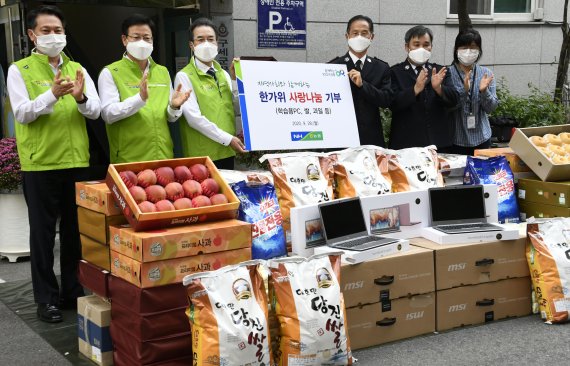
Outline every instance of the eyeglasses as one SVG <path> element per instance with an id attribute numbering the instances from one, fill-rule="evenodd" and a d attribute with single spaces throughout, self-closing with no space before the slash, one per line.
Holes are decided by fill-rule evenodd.
<path id="1" fill-rule="evenodd" d="M 128 37 L 134 40 L 134 41 L 138 41 L 143 40 L 148 43 L 152 43 L 153 42 L 153 38 L 152 36 L 144 35 L 146 36 L 136 35 L 127 35 L 127 37 Z"/>

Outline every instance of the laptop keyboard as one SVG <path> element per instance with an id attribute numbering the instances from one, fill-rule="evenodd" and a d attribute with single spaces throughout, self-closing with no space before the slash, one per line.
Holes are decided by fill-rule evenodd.
<path id="1" fill-rule="evenodd" d="M 352 240 L 351 240 L 347 242 L 337 244 L 335 247 L 344 248 L 352 248 L 367 243 L 372 242 L 377 240 L 377 238 L 371 237 L 364 237 Z"/>

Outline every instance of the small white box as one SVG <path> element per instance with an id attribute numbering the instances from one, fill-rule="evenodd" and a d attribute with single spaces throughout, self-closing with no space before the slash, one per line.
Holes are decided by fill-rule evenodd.
<path id="1" fill-rule="evenodd" d="M 422 235 L 423 237 L 436 243 L 445 245 L 450 244 L 477 243 L 484 242 L 488 242 L 500 240 L 515 240 L 519 238 L 519 232 L 518 228 L 514 228 L 511 226 L 507 227 L 500 224 L 493 224 L 499 226 L 504 227 L 504 231 L 494 231 L 478 232 L 466 233 L 448 234 L 430 227 L 426 227 L 422 229 Z"/>
<path id="2" fill-rule="evenodd" d="M 397 242 L 362 251 L 354 251 L 339 249 L 325 245 L 314 248 L 314 253 L 317 254 L 332 252 L 343 252 L 341 259 L 343 263 L 355 264 L 376 259 L 390 255 L 407 251 L 410 249 L 409 240 L 399 239 Z"/>

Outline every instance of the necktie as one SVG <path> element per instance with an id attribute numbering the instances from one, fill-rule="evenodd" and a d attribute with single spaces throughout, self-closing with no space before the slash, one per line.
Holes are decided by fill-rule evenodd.
<path id="1" fill-rule="evenodd" d="M 355 65 L 357 70 L 361 71 L 362 69 L 362 62 L 359 58 L 359 61 L 358 59 Z"/>
<path id="2" fill-rule="evenodd" d="M 217 84 L 217 82 L 218 82 L 216 74 L 214 69 L 212 68 L 210 68 L 206 73 L 211 76 L 213 77 Z"/>

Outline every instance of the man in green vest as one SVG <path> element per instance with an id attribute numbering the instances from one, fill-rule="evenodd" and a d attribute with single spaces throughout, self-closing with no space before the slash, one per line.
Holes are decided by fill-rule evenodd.
<path id="1" fill-rule="evenodd" d="M 209 156 L 218 168 L 227 169 L 234 169 L 234 159 L 236 152 L 245 153 L 245 147 L 241 140 L 236 137 L 235 119 L 234 100 L 237 100 L 237 89 L 235 85 L 235 71 L 232 64 L 230 70 L 231 76 L 214 60 L 217 55 L 217 31 L 215 26 L 209 19 L 201 18 L 194 21 L 190 29 L 190 47 L 194 54 L 187 66 L 177 73 L 174 85 L 193 92 L 187 102 L 182 105 L 182 109 L 185 121 L 180 124 L 182 145 L 184 156 Z"/>
<path id="2" fill-rule="evenodd" d="M 30 56 L 12 64 L 8 69 L 7 86 L 11 105 L 16 121 L 15 128 L 18 150 L 23 176 L 23 188 L 28 210 L 30 230 L 30 256 L 33 291 L 39 319 L 48 322 L 62 322 L 61 307 L 70 307 L 76 304 L 76 298 L 83 295 L 83 289 L 78 281 L 76 273 L 81 253 L 75 201 L 75 182 L 88 179 L 87 170 L 89 163 L 89 144 L 85 118 L 98 119 L 100 112 L 100 101 L 91 78 L 81 65 L 70 60 L 62 51 L 66 44 L 64 14 L 55 6 L 42 6 L 29 12 L 27 22 L 27 34 L 35 46 Z M 61 272 L 61 287 L 59 286 L 53 268 L 57 216 L 60 217 L 59 233 Z"/>
<path id="3" fill-rule="evenodd" d="M 173 158 L 173 144 L 167 122 L 175 122 L 181 115 L 180 106 L 187 100 L 190 93 L 181 91 L 181 86 L 174 92 L 167 68 L 158 64 L 150 57 L 153 49 L 154 22 L 146 16 L 139 14 L 133 14 L 123 21 L 122 28 L 122 39 L 126 52 L 121 59 L 105 67 L 99 75 L 98 83 L 102 106 L 101 117 L 105 121 L 109 145 L 111 163 L 117 163 L 169 159 Z"/>

